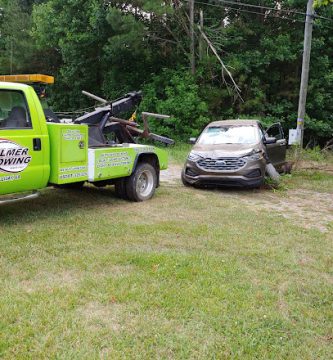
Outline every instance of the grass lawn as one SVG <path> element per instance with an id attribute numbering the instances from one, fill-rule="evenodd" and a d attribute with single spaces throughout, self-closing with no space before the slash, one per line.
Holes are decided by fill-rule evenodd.
<path id="1" fill-rule="evenodd" d="M 38 200 L 0 207 L 0 357 L 7 359 L 133 359 L 330 359 L 333 353 L 333 231 L 322 231 L 304 226 L 282 216 L 276 211 L 259 211 L 228 192 L 217 190 L 200 190 L 182 187 L 179 183 L 161 185 L 152 201 L 142 203 L 132 203 L 115 199 L 112 186 L 101 190 L 87 186 L 83 192 L 77 191 L 46 189 Z M 325 195 L 333 197 L 333 180 L 327 175 L 306 176 L 301 172 L 286 179 L 286 187 L 314 189 L 324 183 Z M 188 148 L 169 150 L 174 161 L 181 161 Z M 286 190 L 271 192 L 277 200 L 286 195 Z M 250 193 L 260 197 L 261 193 Z"/>

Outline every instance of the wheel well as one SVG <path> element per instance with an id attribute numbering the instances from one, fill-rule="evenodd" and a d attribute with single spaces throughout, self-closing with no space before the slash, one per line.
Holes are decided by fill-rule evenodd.
<path id="1" fill-rule="evenodd" d="M 160 166 L 158 158 L 156 154 L 150 153 L 149 154 L 145 153 L 143 154 L 141 154 L 138 156 L 136 165 L 140 163 L 148 163 L 154 167 L 156 171 L 157 179 L 157 187 L 159 186 L 160 174 Z"/>

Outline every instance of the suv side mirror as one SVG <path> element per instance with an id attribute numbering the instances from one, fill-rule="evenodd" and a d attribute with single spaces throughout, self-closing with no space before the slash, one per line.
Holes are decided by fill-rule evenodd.
<path id="1" fill-rule="evenodd" d="M 272 144 L 276 143 L 277 141 L 278 140 L 274 137 L 266 137 L 265 135 L 263 142 L 265 145 Z"/>
<path id="2" fill-rule="evenodd" d="M 198 139 L 194 137 L 190 137 L 192 138 L 189 138 L 189 143 L 191 144 L 195 144 L 197 140 Z"/>

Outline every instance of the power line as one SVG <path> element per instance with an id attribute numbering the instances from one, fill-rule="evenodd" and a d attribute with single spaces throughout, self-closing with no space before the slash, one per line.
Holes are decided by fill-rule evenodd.
<path id="1" fill-rule="evenodd" d="M 294 14 L 306 16 L 307 14 L 303 12 L 297 11 L 290 9 L 280 9 L 269 7 L 258 5 L 251 4 L 233 1 L 231 0 L 217 0 L 221 3 L 231 4 L 236 5 L 249 7 L 262 9 L 280 12 L 292 13 Z M 314 13 L 314 15 L 312 15 L 316 18 L 319 18 L 331 21 L 333 21 L 333 19 L 321 16 Z"/>
<path id="2" fill-rule="evenodd" d="M 266 17 L 266 18 L 270 17 L 271 18 L 278 18 L 283 20 L 287 20 L 295 22 L 305 23 L 305 21 L 299 19 L 288 17 L 284 17 L 276 15 L 264 13 L 237 8 L 233 7 L 230 5 L 224 5 L 226 6 L 216 4 L 212 4 L 199 1 L 196 1 L 197 4 L 203 5 L 220 8 L 223 9 L 229 9 L 245 13 L 254 14 Z M 326 27 L 331 29 L 333 28 L 328 25 L 323 25 Z M 328 18 L 323 18 L 325 19 L 333 21 L 333 18 L 332 20 Z M 306 15 L 305 12 L 304 15 Z M 315 22 L 314 25 L 316 25 Z M 220 0 L 223 1 L 225 0 Z M 234 3 L 237 4 L 239 3 Z"/>
<path id="3" fill-rule="evenodd" d="M 259 15 L 262 16 L 273 18 L 280 18 L 280 19 L 292 21 L 304 23 L 304 21 L 302 20 L 297 19 L 288 17 L 283 17 L 275 15 L 264 13 L 247 10 L 236 8 L 233 7 L 229 5 L 228 7 L 226 4 L 226 6 L 214 4 L 204 3 L 205 2 L 196 1 L 197 4 L 210 6 L 213 7 L 221 8 L 225 9 L 229 9 L 241 12 Z"/>
<path id="4" fill-rule="evenodd" d="M 231 4 L 236 5 L 249 7 L 261 9 L 277 11 L 281 12 L 285 12 L 292 13 L 300 15 L 306 15 L 306 13 L 287 9 L 277 9 L 275 8 L 258 5 L 256 5 L 245 3 L 228 0 L 218 0 L 218 2 L 223 3 Z"/>
<path id="5" fill-rule="evenodd" d="M 205 3 L 198 1 L 195 2 L 197 3 L 209 6 L 225 8 L 229 8 L 236 9 L 229 6 L 224 6 L 221 4 L 227 4 L 235 6 L 249 7 L 266 10 L 280 12 L 284 12 L 290 14 L 301 15 L 305 16 L 307 14 L 306 13 L 290 9 L 280 9 L 269 7 L 258 5 L 249 4 L 241 2 L 239 2 L 228 0 L 216 0 L 219 1 L 220 5 L 217 4 Z M 314 18 L 317 18 L 330 21 L 333 22 L 333 18 L 328 18 L 317 14 L 313 14 Z M 270 15 L 257 12 L 252 12 L 244 10 L 237 8 L 238 11 L 252 13 L 260 15 L 268 16 Z M 288 19 L 285 17 L 273 16 L 269 16 L 283 19 Z M 300 21 L 301 20 L 291 19 L 296 21 Z M 189 0 L 184 0 L 187 1 Z"/>
<path id="6" fill-rule="evenodd" d="M 316 19 L 317 18 L 325 20 L 329 20 L 329 21 L 333 22 L 333 19 L 317 15 L 318 14 L 314 13 L 314 18 Z"/>
<path id="7" fill-rule="evenodd" d="M 254 14 L 266 17 L 273 18 L 277 18 L 279 19 L 292 21 L 297 22 L 304 23 L 304 21 L 302 20 L 297 19 L 293 18 L 277 16 L 278 15 L 273 15 L 265 13 L 258 12 L 241 9 L 237 8 L 232 8 L 234 7 L 227 6 L 228 9 L 245 13 Z"/>

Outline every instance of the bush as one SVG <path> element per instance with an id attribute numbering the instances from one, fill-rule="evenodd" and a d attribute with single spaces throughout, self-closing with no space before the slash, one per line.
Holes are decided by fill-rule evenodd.
<path id="1" fill-rule="evenodd" d="M 302 159 L 304 160 L 308 160 L 318 162 L 325 162 L 328 156 L 323 152 L 321 150 L 319 146 L 315 146 L 315 147 L 311 149 L 307 149 L 303 150 L 302 155 Z"/>
<path id="2" fill-rule="evenodd" d="M 143 91 L 144 98 L 140 106 L 140 111 L 158 112 L 162 114 L 171 115 L 171 119 L 163 120 L 153 119 L 149 121 L 150 127 L 153 132 L 175 138 L 186 139 L 191 136 L 197 136 L 206 124 L 209 123 L 208 108 L 206 102 L 202 100 L 199 94 L 199 87 L 195 82 L 195 80 L 186 69 L 174 70 L 167 69 L 162 71 L 162 73 L 153 77 L 152 81 L 144 86 Z"/>

